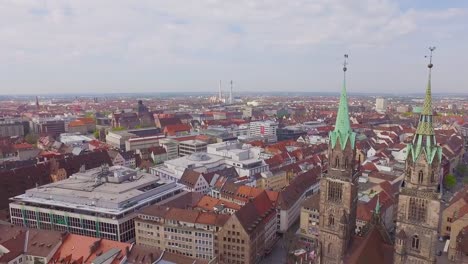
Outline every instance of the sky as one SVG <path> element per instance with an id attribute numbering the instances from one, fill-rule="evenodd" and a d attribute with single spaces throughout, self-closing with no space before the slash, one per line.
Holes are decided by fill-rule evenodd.
<path id="1" fill-rule="evenodd" d="M 468 0 L 439 1 L 435 0 L 253 0 L 165 0 L 127 0 L 64 0 L 58 1 L 36 0 L 0 0 L 0 94 L 178 92 L 217 91 L 220 79 L 226 91 L 230 80 L 234 80 L 234 94 L 250 91 L 261 92 L 295 91 L 302 92 L 339 92 L 341 88 L 343 54 L 349 54 L 347 85 L 349 92 L 398 93 L 423 93 L 427 82 L 428 46 L 436 46 L 433 59 L 433 93 L 468 93 Z"/>

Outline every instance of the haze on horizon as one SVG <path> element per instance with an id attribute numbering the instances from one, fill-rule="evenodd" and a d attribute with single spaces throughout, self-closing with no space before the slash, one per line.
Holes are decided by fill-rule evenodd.
<path id="1" fill-rule="evenodd" d="M 466 93 L 468 83 L 466 46 L 468 39 L 468 1 L 384 0 L 250 1 L 246 0 L 232 1 L 201 0 L 197 1 L 129 1 L 114 0 L 92 1 L 5 0 L 0 2 L 0 94 L 175 92 L 217 91 L 219 79 L 223 80 L 224 90 L 228 90 L 228 80 L 234 80 L 234 92 L 257 91 L 306 91 L 315 92 L 339 90 L 342 82 L 341 66 L 344 52 L 349 54 L 348 88 L 350 92 L 415 93 L 423 92 L 427 81 L 427 56 L 429 46 L 437 46 L 434 56 L 433 93 Z"/>

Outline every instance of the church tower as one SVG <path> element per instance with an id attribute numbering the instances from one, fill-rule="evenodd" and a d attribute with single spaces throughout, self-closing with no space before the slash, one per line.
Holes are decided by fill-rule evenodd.
<path id="1" fill-rule="evenodd" d="M 418 263 L 422 264 L 431 263 L 436 263 L 436 244 L 438 237 L 438 233 L 440 210 L 440 166 L 442 155 L 441 148 L 437 145 L 433 125 L 433 117 L 431 91 L 432 52 L 436 48 L 430 48 L 430 55 L 428 82 L 423 107 L 412 143 L 407 146 L 407 152 L 405 178 L 399 196 L 397 219 L 394 263 L 398 264 L 409 263 Z"/>
<path id="2" fill-rule="evenodd" d="M 351 129 L 349 118 L 346 85 L 347 55 L 345 55 L 345 60 L 343 69 L 344 73 L 344 80 L 340 98 L 339 106 L 334 130 L 330 132 L 329 138 L 328 155 L 329 162 L 328 173 L 322 176 L 320 183 L 320 217 L 319 226 L 320 230 L 321 264 L 337 264 L 341 263 L 350 243 L 351 239 L 355 232 L 357 203 L 358 177 L 355 170 L 355 141 L 356 135 Z"/>

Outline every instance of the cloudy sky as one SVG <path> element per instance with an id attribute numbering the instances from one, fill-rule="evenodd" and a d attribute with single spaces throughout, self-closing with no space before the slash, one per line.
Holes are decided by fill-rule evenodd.
<path id="1" fill-rule="evenodd" d="M 349 92 L 387 92 L 396 93 L 423 92 L 427 77 L 426 58 L 429 45 L 437 46 L 434 56 L 433 88 L 435 93 L 468 91 L 468 0 L 437 1 L 433 0 L 257 0 L 174 0 L 158 1 L 84 0 L 56 1 L 34 0 L 0 0 L 0 94 L 39 93 L 75 93 L 199 91 L 216 91 L 220 79 L 226 83 L 233 78 L 235 91 L 339 91 L 342 75 L 340 71 L 344 53 L 349 53 Z"/>

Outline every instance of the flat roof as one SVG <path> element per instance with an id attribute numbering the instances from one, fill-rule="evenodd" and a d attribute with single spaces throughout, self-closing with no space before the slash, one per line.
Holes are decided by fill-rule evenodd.
<path id="1" fill-rule="evenodd" d="M 60 206 L 91 211 L 106 212 L 111 214 L 120 213 L 134 207 L 143 202 L 148 202 L 176 189 L 184 187 L 171 181 L 162 180 L 157 176 L 150 174 L 119 166 L 114 166 L 107 169 L 97 168 L 71 175 L 68 179 L 27 190 L 25 194 L 17 196 L 12 198 L 13 201 L 21 201 L 40 204 Z"/>

